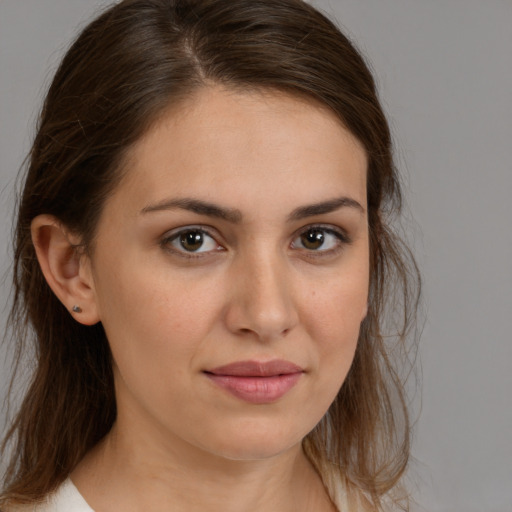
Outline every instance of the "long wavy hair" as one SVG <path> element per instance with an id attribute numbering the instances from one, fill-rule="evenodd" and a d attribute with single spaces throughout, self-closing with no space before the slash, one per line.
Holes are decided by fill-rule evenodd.
<path id="1" fill-rule="evenodd" d="M 400 187 L 393 160 L 390 130 L 378 99 L 374 79 L 360 53 L 329 19 L 302 0 L 124 0 L 112 6 L 86 27 L 67 52 L 51 84 L 41 112 L 19 203 L 14 238 L 14 289 L 9 338 L 15 345 L 16 359 L 31 350 L 34 355 L 33 374 L 23 400 L 4 438 L 2 452 L 11 456 L 0 498 L 0 505 L 37 501 L 56 488 L 90 449 L 109 432 L 117 416 L 110 351 L 102 325 L 84 326 L 75 321 L 49 288 L 40 269 L 30 234 L 31 221 L 39 214 L 51 214 L 80 236 L 86 248 L 92 244 L 101 209 L 123 175 L 123 156 L 169 107 L 211 83 L 242 90 L 272 89 L 309 98 L 330 108 L 364 147 L 368 157 L 367 180 L 368 218 L 371 250 L 369 308 L 361 329 L 353 364 L 340 391 L 323 419 L 304 441 L 304 450 L 323 477 L 343 480 L 352 496 L 359 496 L 369 510 L 378 510 L 398 486 L 409 459 L 410 429 L 403 378 L 408 356 L 419 296 L 419 278 L 414 258 L 391 226 L 403 207 Z"/>

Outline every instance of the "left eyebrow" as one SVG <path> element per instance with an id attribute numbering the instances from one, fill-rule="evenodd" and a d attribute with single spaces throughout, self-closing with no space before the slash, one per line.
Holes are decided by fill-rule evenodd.
<path id="1" fill-rule="evenodd" d="M 330 213 L 345 207 L 356 209 L 362 214 L 364 214 L 365 210 L 361 204 L 354 199 L 347 197 L 340 197 L 334 199 L 297 208 L 288 216 L 288 221 L 294 221 L 301 220 L 308 217 Z"/>

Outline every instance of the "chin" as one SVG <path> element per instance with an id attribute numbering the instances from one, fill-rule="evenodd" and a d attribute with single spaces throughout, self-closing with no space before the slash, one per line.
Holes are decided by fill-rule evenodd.
<path id="1" fill-rule="evenodd" d="M 279 455 L 301 444 L 302 440 L 307 433 L 298 432 L 296 428 L 288 428 L 283 425 L 279 426 L 275 425 L 262 425 L 252 424 L 246 428 L 226 429 L 216 439 L 212 439 L 212 444 L 208 447 L 204 446 L 204 448 L 220 457 L 229 460 L 243 461 L 260 460 L 268 459 Z"/>
<path id="2" fill-rule="evenodd" d="M 227 460 L 236 461 L 251 461 L 271 459 L 284 453 L 299 445 L 302 439 L 299 439 L 298 442 L 290 444 L 278 443 L 256 443 L 252 445 L 222 447 L 215 453 L 219 456 Z"/>

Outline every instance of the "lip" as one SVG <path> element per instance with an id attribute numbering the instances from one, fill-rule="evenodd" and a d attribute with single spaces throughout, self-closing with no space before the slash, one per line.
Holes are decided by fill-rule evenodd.
<path id="1" fill-rule="evenodd" d="M 295 386 L 302 376 L 304 369 L 290 362 L 282 360 L 272 360 L 267 362 L 253 361 L 241 361 L 218 367 L 204 372 L 211 381 L 236 397 L 250 403 L 263 404 L 275 402 L 282 397 Z"/>

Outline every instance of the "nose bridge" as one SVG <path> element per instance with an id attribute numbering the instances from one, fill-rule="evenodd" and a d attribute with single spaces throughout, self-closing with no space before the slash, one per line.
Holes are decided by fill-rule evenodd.
<path id="1" fill-rule="evenodd" d="M 267 340 L 279 338 L 285 335 L 296 325 L 298 316 L 293 297 L 290 269 L 286 262 L 286 258 L 278 251 L 264 245 L 238 260 L 235 264 L 236 269 L 233 278 L 233 293 L 228 313 L 228 322 L 231 330 L 241 333 L 252 333 L 262 340 Z"/>

